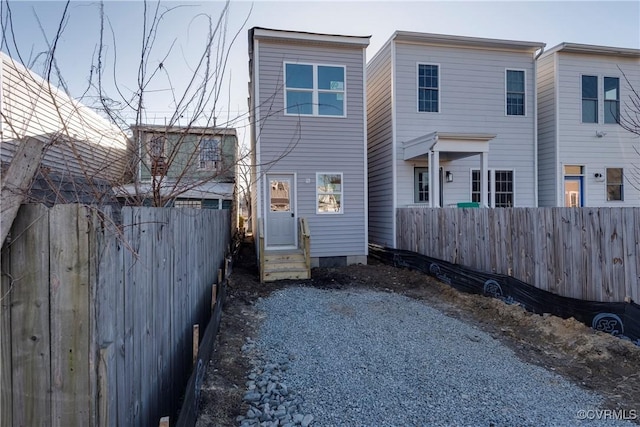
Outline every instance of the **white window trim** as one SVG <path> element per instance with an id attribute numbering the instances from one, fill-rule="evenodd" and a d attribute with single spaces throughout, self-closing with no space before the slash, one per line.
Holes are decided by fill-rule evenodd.
<path id="1" fill-rule="evenodd" d="M 299 62 L 283 61 L 283 93 L 284 115 L 298 117 L 317 117 L 340 118 L 347 118 L 347 73 L 346 66 L 338 64 L 316 63 Z M 287 64 L 296 65 L 305 65 L 312 66 L 313 74 L 313 88 L 309 89 L 289 88 L 293 90 L 312 93 L 312 114 L 288 113 L 287 98 L 287 83 L 286 68 Z M 344 81 L 343 91 L 334 90 L 318 89 L 318 66 L 334 67 L 343 69 Z M 324 115 L 319 114 L 319 93 L 343 93 L 343 115 Z"/>
<path id="2" fill-rule="evenodd" d="M 415 72 L 416 70 L 415 79 L 416 85 L 415 89 L 416 103 L 416 111 L 420 114 L 440 114 L 442 110 L 441 106 L 442 94 L 442 68 L 440 63 L 420 62 L 416 62 Z M 437 66 L 438 70 L 438 112 L 426 111 L 420 111 L 420 106 L 419 91 L 420 87 L 419 82 L 419 69 L 420 65 L 426 65 Z"/>
<path id="3" fill-rule="evenodd" d="M 344 214 L 344 174 L 341 172 L 316 172 L 315 189 L 315 194 L 316 192 L 315 201 L 315 213 L 318 215 L 340 215 Z M 341 179 L 340 204 L 340 211 L 336 212 L 320 212 L 318 209 L 318 197 L 320 193 L 318 189 L 318 180 L 320 175 L 340 175 Z"/>
<path id="4" fill-rule="evenodd" d="M 510 68 L 505 68 L 504 75 L 504 112 L 506 117 L 528 117 L 528 111 L 527 104 L 528 100 L 527 83 L 527 69 Z M 512 115 L 508 114 L 507 101 L 508 90 L 507 81 L 507 75 L 508 71 L 522 71 L 524 75 L 524 106 L 523 104 L 524 111 L 524 115 Z"/>
<path id="5" fill-rule="evenodd" d="M 624 185 L 625 177 L 625 170 L 624 166 L 613 166 L 609 165 L 604 167 L 605 177 L 604 183 L 605 185 L 605 203 L 620 204 L 625 202 L 625 183 Z M 607 200 L 607 191 L 609 184 L 607 177 L 607 169 L 621 169 L 622 173 L 621 181 L 620 186 L 621 184 L 621 200 Z"/>
<path id="6" fill-rule="evenodd" d="M 602 124 L 600 120 L 600 89 L 601 85 L 600 81 L 602 76 L 598 74 L 581 73 L 579 76 L 579 90 L 580 98 L 579 96 L 580 106 L 580 110 L 579 123 L 583 125 L 595 125 Z M 597 88 L 596 95 L 597 93 L 596 104 L 596 122 L 583 122 L 583 84 L 582 80 L 583 76 L 592 77 L 596 77 Z"/>
<path id="7" fill-rule="evenodd" d="M 617 98 L 618 106 L 618 120 L 620 120 L 620 116 L 622 112 L 622 106 L 623 108 L 622 99 L 622 86 L 621 82 L 622 80 L 619 76 L 605 75 L 601 75 L 602 83 L 602 107 L 603 115 L 601 124 L 607 126 L 618 126 L 620 123 L 612 123 L 606 122 L 606 102 L 607 102 L 604 82 L 605 78 L 614 78 L 618 80 L 618 100 Z M 600 100 L 600 98 L 597 99 Z"/>
<path id="8" fill-rule="evenodd" d="M 512 173 L 513 197 L 513 206 L 510 207 L 516 207 L 516 174 L 514 168 L 507 168 L 497 167 L 495 168 L 488 168 L 491 178 L 489 184 L 489 193 L 488 197 L 489 197 L 488 203 L 490 208 L 495 208 L 495 171 L 509 171 Z M 473 172 L 476 171 L 480 172 L 480 168 L 471 168 L 469 175 L 469 200 L 473 200 Z"/>

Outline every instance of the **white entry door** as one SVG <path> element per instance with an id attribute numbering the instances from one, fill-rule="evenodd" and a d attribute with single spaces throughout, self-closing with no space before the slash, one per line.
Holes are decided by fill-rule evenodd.
<path id="1" fill-rule="evenodd" d="M 294 209 L 294 196 L 295 192 L 294 177 L 292 174 L 282 174 L 274 175 L 268 174 L 267 179 L 268 193 L 266 223 L 266 246 L 270 248 L 279 247 L 288 247 L 295 246 L 296 242 L 296 219 Z"/>

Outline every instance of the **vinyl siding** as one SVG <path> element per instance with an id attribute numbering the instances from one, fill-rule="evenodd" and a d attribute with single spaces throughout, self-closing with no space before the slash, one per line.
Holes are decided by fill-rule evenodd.
<path id="1" fill-rule="evenodd" d="M 426 162 L 404 161 L 402 143 L 431 132 L 478 133 L 497 134 L 496 138 L 490 141 L 489 168 L 514 170 L 515 192 L 515 207 L 536 206 L 534 158 L 535 154 L 534 134 L 534 66 L 533 55 L 529 53 L 453 47 L 425 46 L 397 42 L 396 47 L 396 92 L 395 96 L 397 111 L 397 176 L 397 206 L 405 206 L 414 202 L 413 188 L 414 167 L 426 166 Z M 443 184 L 443 206 L 471 200 L 471 180 L 470 169 L 480 167 L 479 155 L 449 162 L 441 162 L 441 166 L 454 174 L 454 182 Z M 440 111 L 436 113 L 417 113 L 417 63 L 439 64 Z M 505 69 L 525 70 L 525 116 L 505 116 Z"/>
<path id="2" fill-rule="evenodd" d="M 326 45 L 283 43 L 275 41 L 260 40 L 257 47 L 258 63 L 259 94 L 256 100 L 260 122 L 256 124 L 259 143 L 260 156 L 257 160 L 263 174 L 270 173 L 296 173 L 297 216 L 308 218 L 311 234 L 311 257 L 356 256 L 365 255 L 369 252 L 366 243 L 366 189 L 364 102 L 364 49 L 360 48 Z M 346 118 L 285 116 L 284 108 L 283 69 L 285 61 L 346 66 Z M 343 214 L 323 215 L 316 213 L 316 172 L 335 172 L 343 174 Z M 260 217 L 264 217 L 264 184 L 258 183 Z"/>
<path id="3" fill-rule="evenodd" d="M 557 205 L 557 180 L 556 135 L 557 128 L 556 123 L 556 116 L 557 106 L 555 92 L 557 88 L 555 80 L 555 53 L 539 58 L 538 65 L 538 149 L 539 171 L 538 177 L 539 205 L 543 207 L 552 207 Z"/>
<path id="4" fill-rule="evenodd" d="M 369 242 L 387 246 L 393 246 L 393 229 L 392 225 L 394 220 L 393 203 L 392 135 L 391 60 L 391 43 L 385 45 L 367 67 L 367 123 L 368 127 L 367 138 L 368 144 L 367 155 L 368 159 L 369 195 Z"/>
<path id="5" fill-rule="evenodd" d="M 584 191 L 585 206 L 640 206 L 640 193 L 637 188 L 640 179 L 637 175 L 637 167 L 640 157 L 634 148 L 640 143 L 640 137 L 625 131 L 618 124 L 604 124 L 604 98 L 603 77 L 620 77 L 621 112 L 629 101 L 630 89 L 618 67 L 623 70 L 633 87 L 640 88 L 640 58 L 630 58 L 599 55 L 583 55 L 558 51 L 558 64 L 557 79 L 559 90 L 560 115 L 559 120 L 559 166 L 566 164 L 585 166 Z M 599 123 L 581 123 L 581 75 L 598 76 L 598 101 Z M 606 197 L 606 182 L 597 182 L 594 176 L 596 172 L 604 174 L 607 167 L 623 167 L 627 178 L 631 178 L 632 182 L 625 182 L 624 191 L 626 200 L 607 202 Z M 596 137 L 596 131 L 606 133 L 605 137 Z M 562 180 L 558 184 L 558 190 L 562 191 Z M 635 170 L 636 176 L 631 177 Z"/>
<path id="6" fill-rule="evenodd" d="M 89 109 L 57 89 L 51 87 L 41 78 L 17 63 L 1 52 L 0 76 L 2 91 L 2 146 L 0 154 L 3 163 L 10 161 L 21 139 L 28 137 L 36 137 L 44 143 L 54 143 L 46 150 L 42 165 L 58 172 L 106 179 L 112 182 L 121 182 L 125 180 L 128 170 L 128 140 L 120 130 Z"/>

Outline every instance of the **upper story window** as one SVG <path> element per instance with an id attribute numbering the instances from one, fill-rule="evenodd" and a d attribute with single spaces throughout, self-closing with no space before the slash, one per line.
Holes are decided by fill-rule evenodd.
<path id="1" fill-rule="evenodd" d="M 506 70 L 506 114 L 510 116 L 525 116 L 525 70 Z"/>
<path id="2" fill-rule="evenodd" d="M 439 112 L 439 66 L 430 64 L 418 64 L 418 112 Z"/>
<path id="3" fill-rule="evenodd" d="M 148 150 L 152 175 L 165 175 L 167 167 L 166 160 L 166 139 L 164 135 L 151 135 L 148 144 Z"/>
<path id="4" fill-rule="evenodd" d="M 199 169 L 210 170 L 215 170 L 220 159 L 220 138 L 204 138 L 200 141 L 199 150 Z"/>
<path id="5" fill-rule="evenodd" d="M 345 117 L 345 66 L 285 63 L 285 113 L 297 115 L 328 116 Z"/>
<path id="6" fill-rule="evenodd" d="M 582 123 L 598 123 L 598 87 L 597 76 L 582 75 Z"/>
<path id="7" fill-rule="evenodd" d="M 619 122 L 620 95 L 619 92 L 619 78 L 611 77 L 604 77 L 604 122 L 614 124 Z"/>

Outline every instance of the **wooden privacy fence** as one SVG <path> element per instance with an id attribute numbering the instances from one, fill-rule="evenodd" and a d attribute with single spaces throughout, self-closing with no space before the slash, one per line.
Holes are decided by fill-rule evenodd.
<path id="1" fill-rule="evenodd" d="M 489 209 L 421 208 L 399 208 L 397 212 L 397 247 L 435 258 L 485 271 L 509 275 L 542 289 L 564 296 L 586 300 L 608 302 L 623 302 L 627 297 L 640 302 L 640 208 L 511 208 Z"/>
<path id="2" fill-rule="evenodd" d="M 156 426 L 161 416 L 175 414 L 192 368 L 193 324 L 206 325 L 211 314 L 212 290 L 230 242 L 230 220 L 228 211 L 150 208 L 122 208 L 122 225 L 115 226 L 109 215 L 81 205 L 57 205 L 50 209 L 40 205 L 24 205 L 21 209 L 2 252 L 0 363 L 1 387 L 0 426 Z"/>

